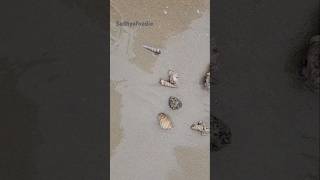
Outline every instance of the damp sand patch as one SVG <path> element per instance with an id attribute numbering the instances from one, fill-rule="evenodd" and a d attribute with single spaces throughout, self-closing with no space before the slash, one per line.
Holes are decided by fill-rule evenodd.
<path id="1" fill-rule="evenodd" d="M 121 99 L 122 97 L 120 93 L 116 91 L 117 82 L 115 81 L 111 81 L 110 86 L 110 96 L 111 100 L 110 113 L 111 114 L 110 135 L 111 157 L 115 152 L 116 147 L 119 145 L 123 136 L 121 125 L 120 126 L 121 118 L 120 111 L 122 106 L 121 103 Z"/>
<path id="2" fill-rule="evenodd" d="M 203 148 L 187 147 L 179 146 L 175 148 L 175 154 L 178 164 L 181 168 L 183 172 L 182 173 L 178 171 L 171 171 L 169 175 L 169 180 L 196 180 L 194 179 L 209 180 L 210 178 L 210 174 L 209 155 L 209 149 Z"/>

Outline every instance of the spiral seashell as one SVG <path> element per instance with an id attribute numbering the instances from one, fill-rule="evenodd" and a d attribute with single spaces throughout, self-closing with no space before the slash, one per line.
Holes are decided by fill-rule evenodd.
<path id="1" fill-rule="evenodd" d="M 160 78 L 160 83 L 161 85 L 166 87 L 177 88 L 177 86 L 176 85 L 169 82 L 165 80 L 161 79 Z"/>
<path id="2" fill-rule="evenodd" d="M 199 122 L 196 122 L 191 125 L 191 129 L 194 130 L 201 132 L 201 135 L 205 136 L 205 135 L 209 134 L 210 130 L 202 121 L 197 121 Z"/>
<path id="3" fill-rule="evenodd" d="M 173 125 L 171 120 L 170 119 L 167 115 L 163 113 L 159 113 L 158 117 L 160 125 L 162 129 L 169 129 L 173 128 Z"/>
<path id="4" fill-rule="evenodd" d="M 156 55 L 157 55 L 161 54 L 161 50 L 157 48 L 152 47 L 145 45 L 143 45 L 144 48 L 152 52 Z"/>
<path id="5" fill-rule="evenodd" d="M 178 80 L 178 73 L 174 72 L 176 71 L 170 70 L 168 72 L 169 78 L 169 82 L 173 84 L 176 84 Z"/>

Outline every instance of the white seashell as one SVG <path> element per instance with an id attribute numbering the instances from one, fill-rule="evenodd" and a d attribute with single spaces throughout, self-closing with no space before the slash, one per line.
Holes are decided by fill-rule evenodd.
<path id="1" fill-rule="evenodd" d="M 196 122 L 191 125 L 191 129 L 194 130 L 201 132 L 201 136 L 202 134 L 203 136 L 209 134 L 210 130 L 202 121 L 197 121 L 199 122 Z"/>
<path id="2" fill-rule="evenodd" d="M 206 73 L 206 74 L 204 82 L 204 86 L 208 89 L 210 89 L 210 72 Z"/>
<path id="3" fill-rule="evenodd" d="M 168 72 L 169 78 L 169 82 L 173 84 L 176 84 L 178 80 L 178 73 L 174 72 L 176 71 L 170 70 Z"/>
<path id="4" fill-rule="evenodd" d="M 152 47 L 145 45 L 143 45 L 144 48 L 152 52 L 156 55 L 159 55 L 161 52 L 161 50 L 157 48 Z"/>
<path id="5" fill-rule="evenodd" d="M 165 129 L 169 129 L 173 128 L 173 126 L 172 122 L 169 117 L 165 114 L 163 113 L 159 113 L 158 117 L 161 128 Z"/>
<path id="6" fill-rule="evenodd" d="M 169 82 L 165 80 L 161 79 L 160 78 L 160 83 L 161 85 L 166 87 L 177 88 L 177 86 L 176 85 Z"/>

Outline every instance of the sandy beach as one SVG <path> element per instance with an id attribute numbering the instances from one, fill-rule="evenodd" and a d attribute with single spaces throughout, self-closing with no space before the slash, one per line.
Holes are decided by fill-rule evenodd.
<path id="1" fill-rule="evenodd" d="M 144 179 L 165 180 L 192 180 L 197 179 L 206 180 L 210 179 L 210 165 L 209 136 L 202 136 L 197 132 L 190 129 L 192 123 L 201 120 L 209 124 L 210 92 L 202 87 L 201 81 L 207 70 L 210 61 L 209 54 L 209 1 L 185 1 L 179 4 L 168 1 L 144 1 L 125 3 L 121 1 L 111 1 L 111 8 L 111 78 L 111 179 L 118 180 L 140 180 Z M 160 78 L 167 79 L 169 69 L 175 70 L 180 76 L 178 83 L 178 88 L 167 88 L 159 85 Z M 161 111 L 167 114 L 173 119 L 174 128 L 170 130 L 164 130 L 160 128 L 157 116 Z M 150 20 L 154 26 L 137 28 L 120 26 L 116 26 L 116 21 L 137 21 Z M 182 100 L 183 105 L 181 109 L 174 111 L 169 108 L 167 99 L 171 96 L 175 96 Z M 143 44 L 161 48 L 162 52 L 158 57 L 142 48 Z M 144 11 L 131 11 L 131 9 L 139 7 L 148 9 Z"/>

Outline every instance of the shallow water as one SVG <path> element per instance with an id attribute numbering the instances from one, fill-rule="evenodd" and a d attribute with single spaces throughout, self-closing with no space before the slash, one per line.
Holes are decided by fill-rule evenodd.
<path id="1" fill-rule="evenodd" d="M 155 63 L 158 58 L 150 54 L 146 54 L 144 49 L 140 47 L 145 44 L 161 48 L 165 48 L 165 42 L 168 38 L 177 34 L 187 29 L 191 21 L 202 16 L 205 11 L 208 10 L 209 4 L 209 0 L 187 0 L 178 2 L 167 0 L 135 0 L 131 1 L 115 0 L 111 2 L 110 14 L 111 12 L 111 29 L 115 29 L 115 21 L 150 21 L 155 24 L 146 28 L 122 28 L 121 33 L 128 33 L 131 38 L 128 38 L 129 50 L 134 52 L 127 52 L 129 55 L 130 62 L 145 71 L 151 73 Z M 115 35 L 121 31 L 117 31 L 111 34 L 112 37 L 118 35 Z"/>

